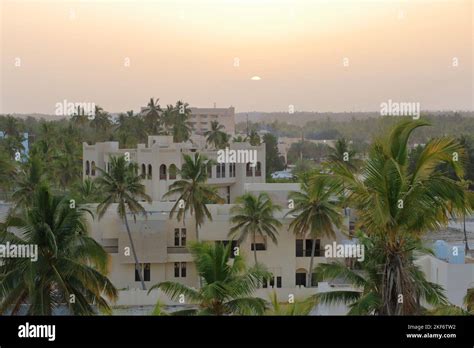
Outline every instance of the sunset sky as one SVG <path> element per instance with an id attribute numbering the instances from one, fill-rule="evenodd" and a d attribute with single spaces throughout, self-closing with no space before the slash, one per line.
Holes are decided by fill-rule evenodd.
<path id="1" fill-rule="evenodd" d="M 152 97 L 159 98 L 162 105 L 181 99 L 194 106 L 211 108 L 214 102 L 220 107 L 235 106 L 236 112 L 255 111 L 286 111 L 291 103 L 297 111 L 375 111 L 387 100 L 420 102 L 423 110 L 473 110 L 473 0 L 428 1 L 422 0 L 400 1 L 380 0 L 376 1 L 206 0 L 144 1 L 37 1 L 1 0 L 0 30 L 1 87 L 0 113 L 54 113 L 56 103 L 65 99 L 72 102 L 93 102 L 112 112 L 138 110 Z M 455 57 L 460 66 L 452 66 Z M 124 66 L 129 58 L 130 66 Z"/>

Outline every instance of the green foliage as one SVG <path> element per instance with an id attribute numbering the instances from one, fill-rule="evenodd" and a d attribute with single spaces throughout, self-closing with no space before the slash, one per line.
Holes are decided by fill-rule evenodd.
<path id="1" fill-rule="evenodd" d="M 266 157 L 266 170 L 267 176 L 276 171 L 284 170 L 284 164 L 282 159 L 278 151 L 278 141 L 277 137 L 272 134 L 268 133 L 263 136 L 263 142 L 265 143 Z"/>
<path id="2" fill-rule="evenodd" d="M 170 315 L 262 315 L 265 310 L 265 303 L 263 299 L 251 297 L 254 291 L 262 285 L 262 280 L 271 275 L 259 265 L 248 269 L 242 256 L 237 255 L 231 261 L 231 244 L 225 246 L 221 243 L 207 243 L 201 242 L 192 244 L 188 247 L 194 258 L 198 274 L 203 280 L 202 286 L 198 289 L 192 288 L 183 284 L 169 281 L 156 284 L 149 290 L 160 289 L 174 301 L 178 301 L 183 294 L 187 304 L 195 305 L 196 308 L 174 312 Z"/>
<path id="3" fill-rule="evenodd" d="M 280 211 L 282 207 L 274 205 L 267 193 L 260 193 L 257 197 L 250 193 L 246 193 L 236 199 L 236 205 L 231 208 L 231 212 L 232 216 L 230 221 L 233 225 L 229 232 L 229 236 L 233 238 L 236 237 L 239 244 L 251 237 L 251 243 L 256 243 L 256 237 L 261 236 L 262 238 L 269 237 L 275 245 L 277 242 L 278 228 L 282 225 L 279 220 L 274 217 L 275 212 Z M 254 254 L 255 264 L 257 264 L 257 250 L 255 245 Z"/>
<path id="4" fill-rule="evenodd" d="M 104 275 L 107 267 L 107 254 L 100 244 L 88 235 L 87 227 L 84 217 L 85 210 L 80 208 L 70 209 L 68 197 L 52 195 L 48 187 L 41 183 L 30 197 L 30 204 L 8 220 L 0 232 L 0 243 L 38 245 L 38 259 L 16 258 L 5 259 L 0 267 L 0 313 L 17 313 L 23 304 L 28 305 L 27 314 L 32 315 L 51 315 L 54 308 L 65 304 L 72 315 L 91 315 L 97 312 L 92 303 L 101 311 L 111 311 L 105 297 L 116 301 L 118 291 Z M 19 234 L 10 232 L 10 228 L 18 229 Z"/>

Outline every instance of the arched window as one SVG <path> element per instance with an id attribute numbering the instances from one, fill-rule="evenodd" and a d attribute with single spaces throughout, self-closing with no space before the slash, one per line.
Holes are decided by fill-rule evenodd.
<path id="1" fill-rule="evenodd" d="M 159 179 L 161 180 L 165 180 L 167 179 L 166 166 L 167 165 L 162 164 L 160 167 L 160 175 Z"/>
<path id="2" fill-rule="evenodd" d="M 91 164 L 91 175 L 94 176 L 95 176 L 96 168 L 96 166 L 95 161 L 92 161 Z"/>
<path id="3" fill-rule="evenodd" d="M 86 163 L 86 167 L 85 171 L 87 176 L 90 175 L 90 163 L 87 159 Z"/>
<path id="4" fill-rule="evenodd" d="M 176 179 L 177 171 L 177 169 L 175 165 L 173 164 L 171 164 L 169 168 L 169 179 L 173 180 Z"/>
<path id="5" fill-rule="evenodd" d="M 257 162 L 255 171 L 255 175 L 256 177 L 260 177 L 262 175 L 261 170 L 261 162 Z"/>
<path id="6" fill-rule="evenodd" d="M 247 163 L 246 166 L 246 175 L 247 177 L 251 177 L 253 176 L 252 174 L 252 170 L 251 163 Z"/>
<path id="7" fill-rule="evenodd" d="M 151 179 L 152 179 L 152 165 L 150 164 L 148 164 L 148 177 L 146 178 Z"/>
<path id="8" fill-rule="evenodd" d="M 146 177 L 146 166 L 147 165 L 143 164 L 141 166 L 141 175 L 143 179 Z"/>

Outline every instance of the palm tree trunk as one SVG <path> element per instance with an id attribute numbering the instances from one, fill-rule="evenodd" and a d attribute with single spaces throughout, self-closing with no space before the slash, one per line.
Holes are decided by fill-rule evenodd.
<path id="1" fill-rule="evenodd" d="M 135 269 L 139 276 L 139 279 L 142 285 L 142 290 L 146 290 L 146 287 L 141 273 L 140 266 L 136 253 L 135 249 L 130 230 L 126 213 L 125 212 L 124 218 L 125 224 L 129 239 L 132 251 L 132 253 L 134 257 L 135 265 Z"/>
<path id="2" fill-rule="evenodd" d="M 465 249 L 466 255 L 469 251 L 469 248 L 467 236 L 466 227 L 466 219 L 465 212 L 463 212 L 463 228 L 465 243 Z"/>
<path id="3" fill-rule="evenodd" d="M 256 240 L 256 235 L 257 234 L 253 233 L 253 237 L 254 251 L 254 255 L 255 265 L 257 265 L 257 255 Z"/>
<path id="4" fill-rule="evenodd" d="M 196 236 L 196 241 L 199 242 L 199 223 L 198 225 L 197 216 L 195 220 Z"/>
<path id="5" fill-rule="evenodd" d="M 313 268 L 313 264 L 315 252 L 316 239 L 312 239 L 312 243 L 311 254 L 309 270 L 308 275 L 308 285 L 306 286 L 311 287 L 312 285 L 312 280 Z"/>

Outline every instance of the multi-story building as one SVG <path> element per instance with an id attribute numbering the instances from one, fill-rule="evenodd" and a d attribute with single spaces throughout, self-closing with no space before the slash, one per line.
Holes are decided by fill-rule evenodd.
<path id="1" fill-rule="evenodd" d="M 193 126 L 196 133 L 201 135 L 205 132 L 211 129 L 211 121 L 218 121 L 219 124 L 223 125 L 226 132 L 230 134 L 235 134 L 235 108 L 231 106 L 232 107 L 226 108 L 203 108 L 191 107 L 191 119 L 190 121 Z"/>
<path id="2" fill-rule="evenodd" d="M 220 195 L 226 198 L 226 204 L 207 205 L 212 215 L 212 221 L 206 220 L 199 232 L 200 240 L 229 243 L 233 243 L 249 263 L 253 262 L 253 249 L 257 250 L 258 260 L 267 266 L 275 277 L 268 282 L 267 287 L 294 289 L 306 286 L 312 240 L 303 236 L 296 236 L 288 230 L 292 217 L 285 214 L 289 211 L 288 193 L 299 189 L 299 184 L 265 184 L 265 145 L 253 146 L 247 143 L 232 143 L 230 149 L 248 149 L 257 151 L 257 163 L 255 167 L 242 163 L 225 163 L 214 165 L 209 170 L 210 175 L 208 183 L 218 188 Z M 178 222 L 176 217 L 170 218 L 170 211 L 176 199 L 167 199 L 163 197 L 172 183 L 179 178 L 176 169 L 181 167 L 183 154 L 192 154 L 198 151 L 215 160 L 218 152 L 199 146 L 199 141 L 178 144 L 173 142 L 171 136 L 149 136 L 147 146 L 141 144 L 135 149 L 120 149 L 117 142 L 98 143 L 94 145 L 83 144 L 83 178 L 100 176 L 98 169 L 108 170 L 110 156 L 129 154 L 131 161 L 138 163 L 147 192 L 153 199 L 152 204 L 142 203 L 147 212 L 147 216 L 137 216 L 136 221 L 130 216 L 129 221 L 135 247 L 142 269 L 144 281 L 149 285 L 166 280 L 178 281 L 188 285 L 198 286 L 198 278 L 191 254 L 186 247 L 192 241 L 196 241 L 196 233 L 192 216 L 188 216 L 184 221 Z M 255 193 L 265 192 L 284 209 L 276 216 L 282 223 L 279 233 L 277 246 L 265 238 L 258 237 L 254 245 L 251 241 L 246 241 L 237 246 L 228 235 L 231 225 L 231 209 L 236 197 L 247 192 Z M 130 243 L 125 227 L 118 216 L 114 204 L 102 219 L 90 221 L 93 237 L 101 243 L 110 254 L 111 260 L 109 277 L 118 288 L 140 288 L 138 273 L 135 274 L 134 259 L 130 252 Z M 316 254 L 315 263 L 325 261 L 323 250 L 325 244 L 334 242 L 331 240 L 319 239 L 315 241 Z M 338 234 L 338 241 L 344 238 L 343 234 Z"/>
<path id="3" fill-rule="evenodd" d="M 104 142 L 91 145 L 83 142 L 83 178 L 94 178 L 100 174 L 97 168 L 108 171 L 111 156 L 128 155 L 131 161 L 137 163 L 148 195 L 156 202 L 172 201 L 176 198 L 164 198 L 170 185 L 180 178 L 177 169 L 182 167 L 183 159 L 183 154 L 191 155 L 198 152 L 217 162 L 217 150 L 207 149 L 203 138 L 195 135 L 189 143 L 173 143 L 173 136 L 148 136 L 148 144 L 138 144 L 137 148 L 131 149 L 120 149 L 118 142 Z M 244 185 L 248 183 L 264 183 L 266 174 L 265 169 L 265 145 L 252 146 L 247 143 L 232 143 L 228 149 L 233 150 L 245 150 L 254 151 L 257 157 L 255 167 L 250 163 L 218 163 L 208 167 L 208 183 L 216 187 L 220 195 L 229 203 L 233 202 L 235 198 L 244 192 Z"/>

